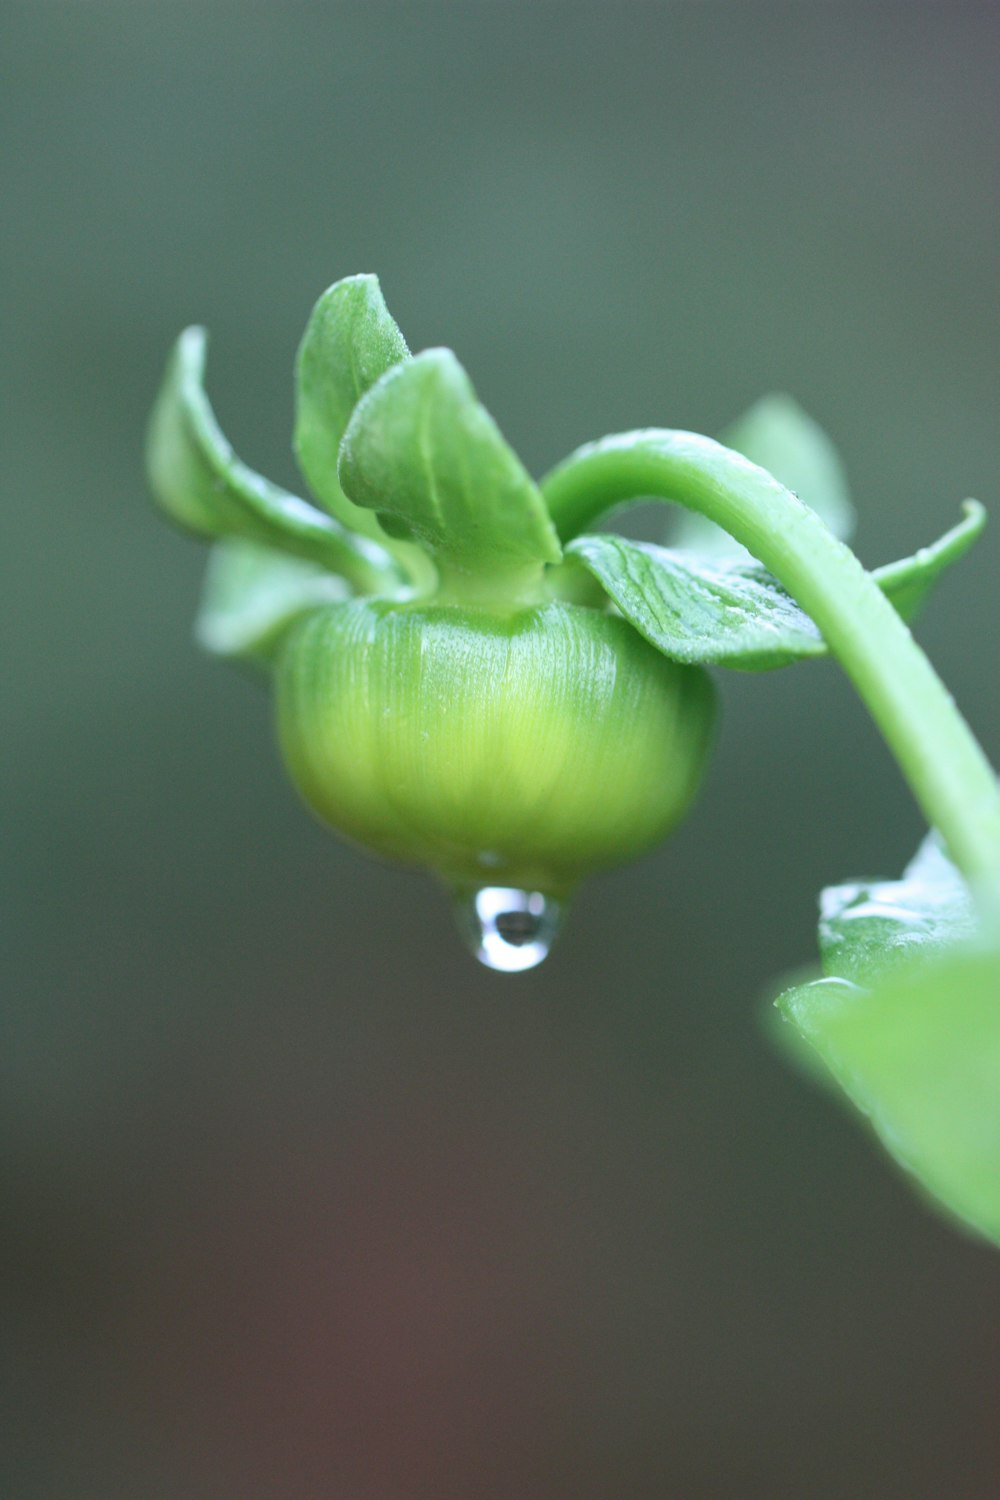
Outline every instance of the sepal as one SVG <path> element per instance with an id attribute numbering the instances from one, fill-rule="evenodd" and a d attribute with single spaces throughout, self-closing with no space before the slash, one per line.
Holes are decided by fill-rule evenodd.
<path id="1" fill-rule="evenodd" d="M 391 536 L 415 538 L 431 553 L 442 575 L 442 592 L 467 601 L 484 601 L 492 592 L 517 604 L 519 587 L 540 578 L 544 565 L 560 561 L 561 549 L 541 494 L 477 397 L 465 372 L 450 350 L 432 349 L 388 371 L 359 402 L 349 422 L 340 450 L 339 478 L 344 491 L 354 503 L 376 512 Z"/>
<path id="2" fill-rule="evenodd" d="M 215 655 L 252 662 L 263 667 L 271 667 L 291 626 L 311 609 L 348 599 L 351 591 L 344 580 L 319 566 L 240 539 L 217 542 L 210 555 L 194 632 L 200 645 Z"/>
<path id="3" fill-rule="evenodd" d="M 320 297 L 312 312 L 297 355 L 294 446 L 299 465 L 312 492 L 332 515 L 356 531 L 383 541 L 385 536 L 373 512 L 353 504 L 344 494 L 337 477 L 339 446 L 357 401 L 388 369 L 410 357 L 407 344 L 386 306 L 375 275 L 356 275 L 339 280 Z"/>
<path id="4" fill-rule="evenodd" d="M 238 459 L 218 425 L 203 386 L 207 338 L 204 329 L 192 326 L 182 333 L 173 350 L 151 418 L 147 448 L 149 482 L 160 505 L 176 523 L 204 537 L 237 536 L 320 564 L 350 579 L 360 589 L 377 589 L 399 574 L 395 562 L 373 541 L 355 536 L 334 519 L 255 473 Z"/>

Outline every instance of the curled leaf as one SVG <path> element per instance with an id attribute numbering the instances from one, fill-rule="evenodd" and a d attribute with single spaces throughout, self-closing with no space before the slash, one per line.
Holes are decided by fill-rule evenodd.
<path id="1" fill-rule="evenodd" d="M 158 502 L 171 518 L 187 529 L 206 537 L 236 536 L 319 563 L 349 579 L 360 588 L 377 588 L 397 573 L 396 565 L 384 550 L 368 539 L 356 537 L 337 521 L 252 471 L 238 459 L 219 428 L 203 387 L 206 347 L 206 331 L 196 326 L 184 331 L 174 347 L 151 419 L 147 449 L 148 476 Z"/>

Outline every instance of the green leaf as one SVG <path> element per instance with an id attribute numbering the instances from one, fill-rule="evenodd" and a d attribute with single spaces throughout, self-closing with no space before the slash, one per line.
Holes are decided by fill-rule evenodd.
<path id="1" fill-rule="evenodd" d="M 345 581 L 316 564 L 297 559 L 253 543 L 236 539 L 218 542 L 211 551 L 195 628 L 198 642 L 213 654 L 271 665 L 290 626 L 310 609 L 349 598 L 351 592 Z"/>
<path id="2" fill-rule="evenodd" d="M 970 891 L 932 832 L 898 881 L 845 883 L 822 892 L 819 943 L 826 977 L 791 989 L 777 999 L 777 1007 L 796 1035 L 825 1073 L 869 1119 L 886 1148 L 946 1208 L 987 1235 L 1000 1240 L 1000 950 L 982 943 Z"/>
<path id="3" fill-rule="evenodd" d="M 392 536 L 416 537 L 431 552 L 441 571 L 443 591 L 469 602 L 492 595 L 512 597 L 535 586 L 544 565 L 560 561 L 561 549 L 541 494 L 477 398 L 467 376 L 451 351 L 434 348 L 390 370 L 365 395 L 354 410 L 341 446 L 339 477 L 344 491 L 353 502 L 376 512 Z"/>
<path id="4" fill-rule="evenodd" d="M 910 964 L 886 973 L 873 990 L 829 980 L 791 990 L 777 1001 L 781 1010 L 811 1045 L 852 1102 L 865 1114 L 887 1150 L 946 1210 L 1000 1244 L 1000 950 L 952 949 L 930 963 Z"/>
<path id="5" fill-rule="evenodd" d="M 842 466 L 835 447 L 823 429 L 788 395 L 776 393 L 763 397 L 719 436 L 719 441 L 769 472 L 819 515 L 835 535 L 846 541 L 854 531 L 855 516 Z M 697 513 L 686 512 L 679 517 L 670 538 L 673 545 L 716 558 L 724 556 L 746 558 L 750 554 L 724 530 Z"/>
<path id="6" fill-rule="evenodd" d="M 714 560 L 596 532 L 579 536 L 567 546 L 567 556 L 580 559 L 624 615 L 646 639 L 668 656 L 686 663 L 713 663 L 743 670 L 770 670 L 797 660 L 824 655 L 827 649 L 816 626 L 760 564 L 726 559 Z M 906 559 L 874 571 L 873 577 L 904 618 L 910 619 L 922 606 L 942 572 L 965 553 L 984 528 L 986 514 L 976 502 L 966 501 L 964 519 L 932 545 Z"/>
<path id="7" fill-rule="evenodd" d="M 358 588 L 377 589 L 399 574 L 392 559 L 372 541 L 355 537 L 332 518 L 253 472 L 237 458 L 218 426 L 203 388 L 206 346 L 206 331 L 195 326 L 184 331 L 175 345 L 151 419 L 147 448 L 148 477 L 159 504 L 174 521 L 203 537 L 237 536 L 319 563 L 351 580 Z"/>
<path id="8" fill-rule="evenodd" d="M 977 500 L 967 499 L 962 503 L 963 519 L 933 543 L 919 550 L 914 556 L 876 569 L 874 575 L 883 591 L 891 600 L 903 618 L 909 621 L 918 614 L 941 574 L 968 551 L 984 530 L 988 517 L 985 509 Z"/>
<path id="9" fill-rule="evenodd" d="M 410 356 L 405 340 L 388 311 L 375 275 L 358 275 L 339 280 L 320 297 L 310 317 L 297 357 L 294 447 L 302 471 L 313 493 L 333 515 L 355 530 L 384 541 L 384 534 L 374 514 L 353 504 L 343 493 L 337 475 L 338 453 L 343 434 L 357 401 L 387 370 Z"/>
<path id="10" fill-rule="evenodd" d="M 748 670 L 765 670 L 825 651 L 818 629 L 760 565 L 713 563 L 683 553 L 606 534 L 584 534 L 568 545 L 567 556 L 579 559 L 602 586 L 623 615 L 651 643 L 666 655 L 687 664 L 712 663 Z"/>
<path id="11" fill-rule="evenodd" d="M 917 957 L 932 958 L 970 938 L 976 931 L 976 917 L 968 886 L 944 852 L 936 835 L 930 834 L 898 881 L 854 881 L 825 889 L 820 896 L 819 946 L 825 973 L 859 984 L 870 984 Z"/>

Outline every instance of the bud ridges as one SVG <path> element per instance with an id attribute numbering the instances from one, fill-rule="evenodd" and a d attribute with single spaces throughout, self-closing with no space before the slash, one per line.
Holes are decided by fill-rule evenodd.
<path id="1" fill-rule="evenodd" d="M 427 865 L 451 885 L 498 884 L 564 896 L 589 871 L 627 859 L 659 840 L 677 822 L 693 796 L 704 764 L 713 715 L 713 691 L 707 673 L 664 659 L 620 618 L 557 602 L 504 617 L 459 607 L 357 600 L 314 611 L 287 642 L 278 675 L 280 741 L 292 779 L 313 811 L 338 831 L 390 858 Z"/>

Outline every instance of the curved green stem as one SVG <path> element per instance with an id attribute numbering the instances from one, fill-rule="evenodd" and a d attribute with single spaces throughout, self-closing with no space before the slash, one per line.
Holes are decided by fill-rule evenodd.
<path id="1" fill-rule="evenodd" d="M 625 500 L 652 497 L 675 501 L 719 524 L 761 561 L 816 624 L 867 705 L 928 820 L 944 837 L 952 856 L 992 915 L 1000 915 L 1000 792 L 995 773 L 948 692 L 898 614 L 854 555 L 809 508 L 765 471 L 713 440 L 691 433 L 654 429 L 607 438 L 579 449 L 543 480 L 542 490 L 561 538 L 567 541 L 600 514 Z"/>

